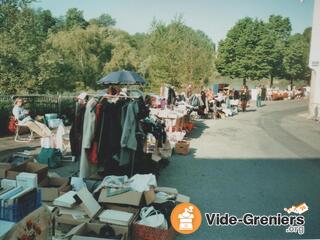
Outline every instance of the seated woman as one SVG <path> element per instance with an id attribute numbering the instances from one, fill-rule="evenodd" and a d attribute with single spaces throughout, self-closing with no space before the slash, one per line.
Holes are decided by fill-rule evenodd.
<path id="1" fill-rule="evenodd" d="M 46 125 L 36 121 L 32 119 L 30 115 L 29 116 L 29 111 L 24 109 L 23 106 L 24 102 L 22 98 L 16 98 L 14 102 L 14 106 L 12 112 L 15 118 L 18 122 L 20 124 L 22 124 L 26 126 L 31 130 L 38 134 L 38 135 L 42 137 L 46 137 L 51 136 L 51 132 L 49 128 Z"/>

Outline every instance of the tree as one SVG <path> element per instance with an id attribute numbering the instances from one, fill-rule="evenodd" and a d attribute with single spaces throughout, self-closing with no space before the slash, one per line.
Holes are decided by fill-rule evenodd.
<path id="1" fill-rule="evenodd" d="M 306 51 L 307 53 L 308 46 L 303 35 L 299 34 L 295 34 L 289 38 L 289 44 L 287 48 L 286 47 L 285 55 L 283 61 L 285 72 L 287 79 L 291 81 L 290 82 L 291 88 L 293 85 L 293 81 L 299 79 L 304 79 L 307 68 L 306 61 L 307 63 L 307 56 Z"/>
<path id="2" fill-rule="evenodd" d="M 95 88 L 97 80 L 102 76 L 102 71 L 105 63 L 111 59 L 111 52 L 113 48 L 112 44 L 108 39 L 109 31 L 106 29 L 95 26 L 89 26 L 86 30 L 79 27 L 70 31 L 62 31 L 50 35 L 46 43 L 46 51 L 42 54 L 38 63 L 41 69 L 40 77 L 39 79 L 43 82 L 42 86 L 44 86 L 48 83 L 54 82 L 55 84 L 50 90 L 60 91 L 69 90 L 75 90 L 75 87 L 82 88 Z M 61 89 L 61 81 L 65 83 Z"/>
<path id="3" fill-rule="evenodd" d="M 264 39 L 265 46 L 267 51 L 264 57 L 267 58 L 267 63 L 269 68 L 270 84 L 272 88 L 273 84 L 274 77 L 283 77 L 283 72 L 284 72 L 282 60 L 283 60 L 285 49 L 288 43 L 288 39 L 291 33 L 292 27 L 289 18 L 285 18 L 281 16 L 277 15 L 271 15 L 268 21 L 265 26 L 266 28 Z"/>
<path id="4" fill-rule="evenodd" d="M 137 71 L 138 62 L 138 58 L 136 50 L 129 45 L 128 43 L 122 42 L 117 44 L 116 44 L 115 48 L 112 51 L 112 57 L 110 61 L 106 63 L 105 67 L 104 68 L 104 73 L 109 73 L 113 71 L 126 70 L 133 71 Z"/>
<path id="5" fill-rule="evenodd" d="M 184 24 L 181 17 L 176 18 L 168 24 L 157 21 L 153 21 L 150 34 L 147 35 L 141 51 L 141 59 L 139 68 L 139 72 L 148 77 L 152 89 L 155 89 L 165 83 L 178 87 L 180 87 L 189 83 L 195 83 L 195 85 L 203 84 L 212 74 L 214 46 L 212 42 L 203 32 L 194 30 Z"/>
<path id="6" fill-rule="evenodd" d="M 261 52 L 265 52 L 265 48 L 261 47 L 261 43 L 264 42 L 265 33 L 264 35 L 265 28 L 264 23 L 261 21 L 247 17 L 238 21 L 229 31 L 225 40 L 221 41 L 219 44 L 216 66 L 219 73 L 226 76 L 243 78 L 243 84 L 246 85 L 246 79 L 256 79 L 258 80 L 268 75 L 269 70 L 268 65 L 265 59 L 261 56 Z"/>
<path id="7" fill-rule="evenodd" d="M 36 87 L 37 76 L 39 72 L 39 68 L 35 64 L 43 49 L 43 43 L 46 39 L 49 25 L 45 25 L 44 19 L 48 19 L 51 14 L 48 10 L 44 12 L 40 10 L 36 11 L 29 7 L 30 1 L 6 0 L 0 4 L 0 39 L 1 43 L 0 50 L 0 92 L 7 93 L 13 93 L 23 91 L 33 92 L 37 91 Z"/>
<path id="8" fill-rule="evenodd" d="M 84 19 L 83 15 L 83 11 L 81 11 L 76 8 L 72 8 L 68 10 L 65 17 L 65 26 L 68 30 L 79 27 L 84 28 L 86 28 L 87 27 L 89 23 Z"/>
<path id="9" fill-rule="evenodd" d="M 37 24 L 39 25 L 39 29 L 41 29 L 41 31 L 45 34 L 45 38 L 49 30 L 55 26 L 57 22 L 57 19 L 53 17 L 51 11 L 49 10 L 36 10 Z"/>
<path id="10" fill-rule="evenodd" d="M 309 57 L 310 53 L 311 39 L 312 28 L 310 27 L 309 27 L 305 29 L 302 35 L 303 35 L 304 38 L 307 45 L 306 52 L 306 70 L 304 79 L 308 81 L 309 82 L 311 78 L 311 69 L 307 66 L 309 66 Z"/>
<path id="11" fill-rule="evenodd" d="M 106 27 L 115 26 L 116 24 L 116 20 L 113 18 L 108 14 L 103 14 L 101 15 L 97 18 L 92 19 L 88 22 L 91 24 L 94 24 L 100 27 Z"/>

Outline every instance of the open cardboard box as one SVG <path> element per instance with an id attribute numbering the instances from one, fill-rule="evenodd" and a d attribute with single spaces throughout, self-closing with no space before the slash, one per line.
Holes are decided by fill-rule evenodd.
<path id="1" fill-rule="evenodd" d="M 11 168 L 12 167 L 10 163 L 0 163 L 0 178 L 6 178 L 7 172 L 7 170 Z"/>
<path id="2" fill-rule="evenodd" d="M 78 225 L 82 223 L 93 223 L 102 225 L 106 224 L 99 221 L 98 217 L 102 211 L 106 209 L 110 209 L 129 212 L 134 214 L 128 226 L 121 226 L 113 224 L 109 224 L 111 227 L 116 228 L 126 233 L 124 240 L 126 240 L 132 223 L 136 220 L 139 209 L 132 207 L 127 207 L 112 205 L 103 204 L 103 207 L 96 201 L 90 192 L 86 188 L 82 188 L 75 196 L 75 198 L 78 203 L 78 211 L 82 211 L 86 213 L 87 216 L 76 219 L 70 214 L 63 214 L 57 215 L 56 220 L 58 223 L 68 225 Z M 70 212 L 75 211 L 75 209 L 71 209 Z"/>
<path id="3" fill-rule="evenodd" d="M 139 212 L 139 208 L 134 207 L 130 206 L 122 206 L 113 204 L 109 204 L 105 203 L 103 205 L 102 203 L 103 210 L 109 209 L 114 210 L 123 211 L 131 213 L 133 213 L 133 216 L 131 220 L 128 225 L 129 226 L 122 226 L 114 224 L 108 224 L 112 227 L 115 228 L 119 228 L 125 230 L 127 233 L 125 239 L 125 240 L 130 239 L 131 239 L 131 229 L 133 222 L 135 222 L 138 217 Z M 100 221 L 97 214 L 97 217 L 93 219 L 92 219 L 91 223 L 103 224 L 107 224 L 100 222 Z"/>
<path id="4" fill-rule="evenodd" d="M 52 201 L 58 197 L 63 193 L 69 191 L 71 188 L 69 184 L 69 179 L 67 178 L 55 178 L 47 177 L 39 184 L 39 188 L 41 191 L 42 202 L 43 201 L 47 201 L 51 202 Z"/>
<path id="5" fill-rule="evenodd" d="M 99 234 L 100 230 L 105 226 L 107 226 L 105 224 L 91 223 L 84 223 L 78 226 L 77 226 L 69 231 L 69 233 L 67 233 L 66 238 L 70 238 L 71 236 L 71 240 L 110 240 L 109 238 L 95 237 L 89 237 L 85 236 L 86 233 L 93 232 L 97 234 Z M 125 240 L 127 235 L 127 229 L 121 228 L 116 226 L 112 226 L 113 230 L 114 230 L 116 235 L 120 235 L 121 233 L 122 237 L 121 240 Z"/>
<path id="6" fill-rule="evenodd" d="M 59 224 L 70 225 L 78 225 L 82 223 L 89 223 L 93 217 L 95 217 L 102 209 L 98 202 L 96 201 L 92 195 L 87 189 L 88 188 L 83 188 L 73 197 L 75 198 L 78 205 L 72 208 L 68 208 L 62 212 L 63 211 L 60 211 L 57 215 L 56 220 Z M 81 217 L 76 217 L 74 216 L 79 216 L 81 215 Z M 60 210 L 64 209 L 60 208 Z M 79 213 L 80 211 L 81 213 L 80 215 Z"/>
<path id="7" fill-rule="evenodd" d="M 38 183 L 42 182 L 47 176 L 48 172 L 48 167 L 47 165 L 31 162 L 28 162 L 21 164 L 10 168 L 10 169 L 7 170 L 7 178 L 10 179 L 16 179 L 16 176 L 22 172 L 34 173 L 38 175 Z"/>
<path id="8" fill-rule="evenodd" d="M 57 224 L 63 224 L 69 226 L 78 226 L 80 224 L 85 223 L 89 223 L 91 219 L 88 217 L 87 217 L 76 219 L 71 215 L 69 214 L 61 214 L 57 213 L 55 217 Z"/>
<path id="9" fill-rule="evenodd" d="M 100 193 L 98 201 L 101 203 L 106 203 L 124 205 L 134 206 L 138 207 L 144 204 L 148 205 L 155 201 L 155 193 L 154 188 L 152 188 L 148 191 L 143 192 L 131 191 L 119 194 L 114 196 L 108 197 L 107 194 L 107 189 L 103 188 Z"/>

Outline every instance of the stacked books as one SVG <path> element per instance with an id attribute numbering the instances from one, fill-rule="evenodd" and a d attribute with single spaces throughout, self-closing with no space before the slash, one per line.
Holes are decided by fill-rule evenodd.
<path id="1" fill-rule="evenodd" d="M 21 186 L 17 186 L 19 187 L 15 187 L 0 189 L 0 218 L 3 219 L 13 221 L 18 221 L 30 212 L 37 208 L 37 189 L 32 187 L 24 188 Z"/>

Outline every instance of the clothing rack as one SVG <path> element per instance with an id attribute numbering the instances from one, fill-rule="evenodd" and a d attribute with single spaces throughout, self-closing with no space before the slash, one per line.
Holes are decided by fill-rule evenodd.
<path id="1" fill-rule="evenodd" d="M 108 98 L 118 98 L 133 99 L 138 99 L 141 97 L 133 96 L 127 96 L 119 95 L 103 94 L 88 94 L 89 97 L 93 97 Z"/>
<path id="2" fill-rule="evenodd" d="M 103 99 L 113 99 L 111 98 L 118 99 L 124 99 L 137 100 L 141 98 L 142 97 L 130 96 L 116 95 L 104 94 L 102 95 L 90 95 L 88 96 L 99 97 L 99 102 Z M 134 158 L 132 162 L 131 161 L 130 177 L 132 177 L 134 172 L 134 165 L 135 163 Z M 91 111 L 93 111 L 94 110 L 96 106 L 95 105 Z M 102 130 L 103 129 L 99 130 L 102 131 Z M 100 136 L 101 138 L 101 133 Z M 100 146 L 99 147 L 100 149 Z"/>

